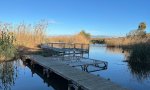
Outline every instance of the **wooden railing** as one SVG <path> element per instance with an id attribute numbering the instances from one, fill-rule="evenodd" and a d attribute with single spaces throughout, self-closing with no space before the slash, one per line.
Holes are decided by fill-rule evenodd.
<path id="1" fill-rule="evenodd" d="M 52 48 L 57 48 L 70 49 L 76 49 L 87 50 L 89 52 L 90 45 L 89 44 L 75 43 L 70 43 L 56 42 L 50 42 L 52 43 L 48 43 L 46 44 Z"/>

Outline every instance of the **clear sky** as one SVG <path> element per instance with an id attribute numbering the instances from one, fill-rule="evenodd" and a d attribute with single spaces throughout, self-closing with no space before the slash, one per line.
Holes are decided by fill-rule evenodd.
<path id="1" fill-rule="evenodd" d="M 147 28 L 147 32 L 149 32 L 150 20 L 150 0 L 0 0 L 0 21 L 5 22 L 19 23 L 20 22 L 34 23 L 39 21 L 43 19 L 47 20 L 51 23 L 48 28 L 48 33 L 51 35 L 65 35 L 78 33 L 79 31 L 83 29 L 88 32 L 94 35 L 120 36 L 125 35 L 131 30 L 133 30 L 137 28 L 139 23 L 141 22 L 145 22 L 148 26 Z"/>

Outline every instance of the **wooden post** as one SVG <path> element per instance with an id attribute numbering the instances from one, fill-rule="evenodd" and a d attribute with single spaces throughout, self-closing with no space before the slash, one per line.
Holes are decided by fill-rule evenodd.
<path id="1" fill-rule="evenodd" d="M 83 44 L 81 44 L 81 48 L 83 51 Z"/>
<path id="2" fill-rule="evenodd" d="M 74 52 L 73 50 L 74 55 L 72 56 L 75 56 L 76 51 L 75 53 L 76 48 L 76 44 L 74 42 L 73 46 L 74 44 Z"/>
<path id="3" fill-rule="evenodd" d="M 69 83 L 68 88 L 68 90 L 71 90 L 71 85 Z"/>
<path id="4" fill-rule="evenodd" d="M 83 51 L 83 44 L 81 44 L 81 54 L 83 58 L 84 49 Z"/>
<path id="5" fill-rule="evenodd" d="M 53 48 L 53 43 L 51 43 L 51 47 Z"/>
<path id="6" fill-rule="evenodd" d="M 76 49 L 76 44 L 74 42 L 74 49 Z"/>
<path id="7" fill-rule="evenodd" d="M 88 52 L 89 54 L 90 45 L 88 43 Z"/>
<path id="8" fill-rule="evenodd" d="M 63 48 L 66 48 L 64 47 L 66 46 L 64 42 Z"/>
<path id="9" fill-rule="evenodd" d="M 90 44 L 88 44 L 88 59 L 89 57 L 89 56 Z"/>
<path id="10" fill-rule="evenodd" d="M 33 69 L 34 67 L 34 63 L 35 65 L 34 61 L 31 61 L 31 65 Z"/>
<path id="11" fill-rule="evenodd" d="M 75 90 L 79 90 L 79 87 L 73 84 L 69 84 L 68 86 L 68 90 L 72 90 L 73 87 L 74 89 Z"/>

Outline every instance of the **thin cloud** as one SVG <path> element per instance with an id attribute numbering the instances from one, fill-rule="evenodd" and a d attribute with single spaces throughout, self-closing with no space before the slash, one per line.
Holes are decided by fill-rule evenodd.
<path id="1" fill-rule="evenodd" d="M 48 23 L 51 24 L 55 24 L 58 23 L 54 20 L 49 20 Z"/>

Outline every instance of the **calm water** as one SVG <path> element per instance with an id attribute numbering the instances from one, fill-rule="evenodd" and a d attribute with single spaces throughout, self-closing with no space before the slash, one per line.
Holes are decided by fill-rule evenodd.
<path id="1" fill-rule="evenodd" d="M 127 62 L 122 62 L 125 61 L 127 56 L 128 56 L 128 52 L 126 52 L 122 53 L 122 50 L 118 48 L 110 48 L 102 47 L 98 45 L 97 45 L 90 47 L 90 58 L 98 59 L 103 60 L 108 62 L 108 69 L 106 70 L 95 72 L 92 74 L 99 75 L 107 79 L 109 79 L 113 82 L 117 83 L 117 84 L 122 86 L 131 90 L 150 90 L 150 68 L 146 68 L 149 67 L 150 67 L 150 65 L 138 65 L 130 64 Z"/>
<path id="2" fill-rule="evenodd" d="M 95 59 L 103 60 L 108 62 L 108 68 L 109 69 L 100 71 L 94 72 L 91 73 L 94 74 L 111 80 L 111 81 L 116 83 L 122 86 L 123 87 L 133 90 L 150 90 L 150 70 L 149 68 L 145 68 L 145 64 L 141 67 L 140 67 L 137 65 L 133 65 L 127 62 L 123 62 L 128 54 L 128 52 L 123 52 L 122 54 L 122 50 L 117 48 L 109 48 L 103 47 L 99 45 L 95 45 L 90 47 L 90 56 L 88 57 Z M 67 81 L 62 78 L 61 78 L 54 74 L 52 74 L 50 78 L 45 78 L 47 77 L 42 74 L 42 70 L 39 69 L 35 70 L 31 69 L 30 66 L 25 66 L 20 59 L 15 61 L 13 61 L 5 63 L 1 63 L 0 66 L 0 90 L 66 90 L 67 88 Z"/>
<path id="3" fill-rule="evenodd" d="M 0 65 L 0 90 L 66 90 L 67 86 L 67 82 L 63 78 L 56 76 L 58 75 L 52 74 L 51 74 L 50 78 L 47 78 L 46 75 L 43 75 L 42 69 L 38 69 L 34 70 L 29 66 L 25 66 L 21 60 L 17 60 L 15 61 L 8 62 L 2 63 Z"/>

